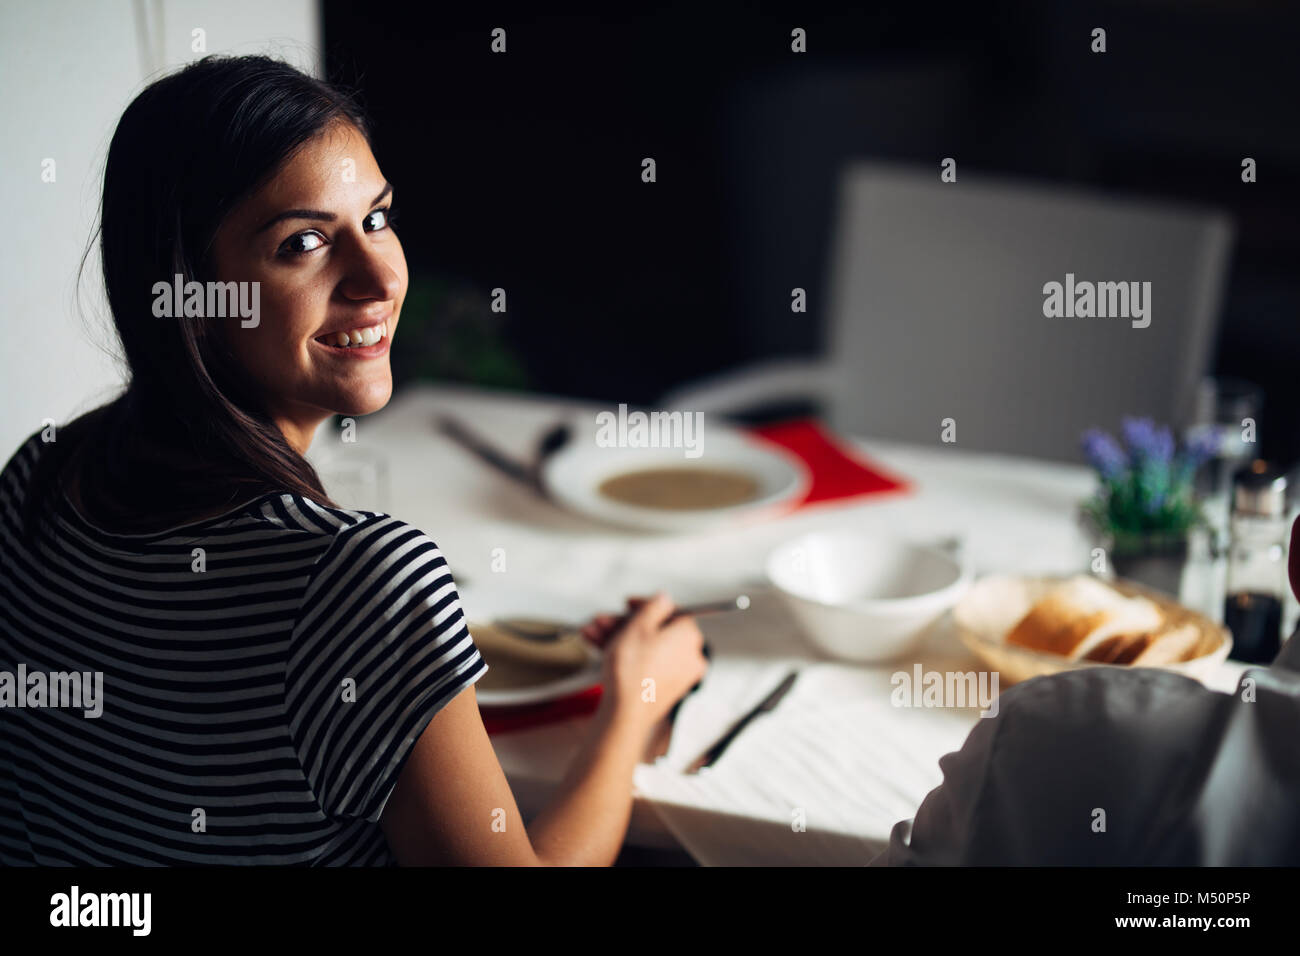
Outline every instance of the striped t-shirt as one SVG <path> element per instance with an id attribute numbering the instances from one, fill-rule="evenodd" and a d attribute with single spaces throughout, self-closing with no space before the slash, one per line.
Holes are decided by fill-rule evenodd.
<path id="1" fill-rule="evenodd" d="M 0 863 L 7 865 L 146 865 L 247 864 L 392 865 L 395 861 L 377 822 L 411 748 L 434 714 L 488 669 L 468 632 L 451 573 L 435 542 L 416 528 L 385 514 L 327 508 L 295 494 L 268 494 L 216 518 L 150 534 L 112 535 L 88 523 L 62 494 L 36 554 L 21 535 L 22 510 L 34 464 L 44 447 L 37 434 L 21 446 L 0 475 Z"/>

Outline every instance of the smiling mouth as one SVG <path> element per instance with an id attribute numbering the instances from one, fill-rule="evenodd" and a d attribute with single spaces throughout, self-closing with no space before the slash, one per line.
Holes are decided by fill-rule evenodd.
<path id="1" fill-rule="evenodd" d="M 387 338 L 387 322 L 382 322 L 372 326 L 343 331 L 333 332 L 314 338 L 316 342 L 329 347 L 342 350 L 367 348 L 378 344 Z"/>

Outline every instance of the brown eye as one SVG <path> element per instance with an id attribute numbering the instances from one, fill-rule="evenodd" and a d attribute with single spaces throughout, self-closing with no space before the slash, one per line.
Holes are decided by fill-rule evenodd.
<path id="1" fill-rule="evenodd" d="M 378 231 L 391 225 L 392 217 L 388 208 L 373 210 L 366 218 L 365 223 L 366 231 Z"/>
<path id="2" fill-rule="evenodd" d="M 301 255 L 315 250 L 324 244 L 324 239 L 319 232 L 308 230 L 292 236 L 283 243 L 280 250 L 282 254 L 293 255 Z"/>

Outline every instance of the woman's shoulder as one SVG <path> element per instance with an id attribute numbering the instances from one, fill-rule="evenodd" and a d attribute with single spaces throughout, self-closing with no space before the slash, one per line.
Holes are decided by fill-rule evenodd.
<path id="1" fill-rule="evenodd" d="M 260 519 L 284 530 L 318 536 L 324 544 L 318 556 L 314 587 L 337 587 L 354 578 L 371 578 L 384 573 L 418 570 L 447 574 L 447 563 L 438 544 L 428 533 L 405 520 L 385 512 L 331 507 L 298 495 L 285 493 L 268 497 L 260 505 Z"/>
<path id="2" fill-rule="evenodd" d="M 252 504 L 248 510 L 255 511 L 262 520 L 276 527 L 334 538 L 370 538 L 398 532 L 428 537 L 423 531 L 407 521 L 385 512 L 344 508 L 324 504 L 296 493 L 284 492 L 265 495 Z"/>
<path id="3" fill-rule="evenodd" d="M 324 647 L 345 647 L 348 655 L 394 640 L 392 634 L 405 635 L 420 644 L 431 634 L 436 644 L 461 642 L 465 631 L 456 582 L 440 547 L 428 534 L 408 522 L 383 512 L 326 509 L 312 502 L 307 506 L 316 521 L 339 522 L 327 546 L 320 550 L 301 596 L 291 659 L 320 656 Z M 473 642 L 457 647 L 468 654 Z"/>
<path id="4" fill-rule="evenodd" d="M 5 495 L 25 491 L 26 486 L 46 445 L 53 439 L 49 436 L 53 433 L 46 429 L 42 429 L 31 434 L 13 451 L 0 473 L 0 481 Z"/>

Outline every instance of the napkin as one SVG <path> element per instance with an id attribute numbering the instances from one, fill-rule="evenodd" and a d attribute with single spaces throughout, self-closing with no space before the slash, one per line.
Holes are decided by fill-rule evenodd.
<path id="1" fill-rule="evenodd" d="M 979 717 L 970 709 L 911 709 L 892 706 L 890 669 L 825 663 L 737 661 L 728 671 L 710 675 L 709 695 L 687 699 L 666 756 L 654 764 L 641 763 L 635 769 L 635 789 L 685 850 L 702 866 L 864 866 L 886 846 L 893 824 L 912 817 L 927 793 L 941 782 L 940 756 L 959 749 Z M 776 709 L 749 724 L 713 768 L 692 776 L 681 770 L 782 679 L 792 663 L 800 667 L 800 677 Z"/>
<path id="2" fill-rule="evenodd" d="M 802 508 L 814 504 L 869 495 L 910 490 L 910 484 L 904 479 L 889 473 L 857 452 L 844 446 L 815 419 L 797 419 L 754 428 L 751 432 L 761 438 L 783 447 L 804 461 L 810 471 L 812 479 L 808 493 L 798 507 Z"/>

